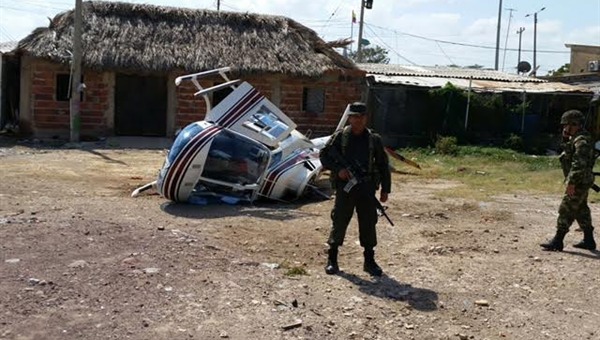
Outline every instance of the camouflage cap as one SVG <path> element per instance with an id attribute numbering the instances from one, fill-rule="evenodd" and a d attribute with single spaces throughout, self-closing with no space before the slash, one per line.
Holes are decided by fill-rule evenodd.
<path id="1" fill-rule="evenodd" d="M 569 110 L 565 112 L 564 112 L 561 118 L 560 124 L 562 125 L 571 124 L 577 124 L 581 125 L 585 122 L 585 118 L 582 112 L 578 110 Z"/>
<path id="2" fill-rule="evenodd" d="M 349 111 L 348 115 L 350 116 L 365 115 L 367 112 L 367 108 L 365 103 L 361 102 L 355 102 L 351 104 L 350 105 Z"/>

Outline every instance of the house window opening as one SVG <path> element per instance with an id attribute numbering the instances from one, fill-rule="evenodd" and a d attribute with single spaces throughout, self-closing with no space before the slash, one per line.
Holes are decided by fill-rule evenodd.
<path id="1" fill-rule="evenodd" d="M 303 98 L 302 107 L 303 111 L 307 112 L 316 113 L 323 113 L 325 105 L 325 92 L 324 88 L 304 88 L 303 93 Z"/>
<path id="2" fill-rule="evenodd" d="M 70 74 L 56 74 L 56 91 L 55 96 L 57 101 L 69 101 L 71 95 L 70 78 Z M 80 94 L 80 101 L 84 101 L 83 90 Z M 83 74 L 81 77 L 80 83 L 84 84 Z"/>

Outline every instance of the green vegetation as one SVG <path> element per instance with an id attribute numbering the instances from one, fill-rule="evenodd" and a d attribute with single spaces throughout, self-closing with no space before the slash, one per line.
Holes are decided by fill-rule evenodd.
<path id="1" fill-rule="evenodd" d="M 286 270 L 284 274 L 286 276 L 287 276 L 309 275 L 307 271 L 304 267 L 300 266 L 295 266 L 290 264 L 289 261 L 285 260 L 281 263 L 280 264 L 280 268 L 284 269 Z"/>
<path id="2" fill-rule="evenodd" d="M 387 50 L 379 46 L 372 47 L 363 47 L 361 51 L 361 60 L 358 59 L 357 51 L 353 51 L 349 53 L 349 58 L 356 62 L 369 63 L 375 63 L 388 64 L 390 60 L 387 56 L 388 52 Z"/>
<path id="3" fill-rule="evenodd" d="M 526 192 L 540 194 L 559 194 L 564 192 L 563 176 L 557 156 L 532 156 L 514 150 L 488 147 L 466 146 L 457 146 L 455 151 L 443 154 L 437 151 L 438 144 L 436 148 L 404 149 L 398 150 L 403 156 L 420 164 L 422 170 L 409 170 L 427 179 L 442 179 L 458 182 L 458 186 L 442 191 L 441 195 L 448 197 L 467 197 L 479 199 L 501 194 L 516 194 Z M 590 202 L 600 202 L 600 194 L 590 192 Z M 393 160 L 395 168 L 403 170 L 409 169 L 403 163 Z M 443 146 L 453 145 L 452 141 L 445 140 Z M 600 171 L 600 164 L 596 164 L 595 171 Z"/>

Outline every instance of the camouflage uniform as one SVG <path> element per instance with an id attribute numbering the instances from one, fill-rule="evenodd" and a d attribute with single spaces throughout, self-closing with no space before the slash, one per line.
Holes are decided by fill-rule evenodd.
<path id="1" fill-rule="evenodd" d="M 382 193 L 389 193 L 391 188 L 391 175 L 389 167 L 389 162 L 382 143 L 381 137 L 363 126 L 367 120 L 356 120 L 357 126 L 364 129 L 360 135 L 356 135 L 351 131 L 353 122 L 347 127 L 333 135 L 320 153 L 320 158 L 323 166 L 331 171 L 332 183 L 336 190 L 335 202 L 331 214 L 333 225 L 327 242 L 330 247 L 328 251 L 328 261 L 324 271 L 328 274 L 336 274 L 339 270 L 337 259 L 339 246 L 343 244 L 347 228 L 355 209 L 358 217 L 360 243 L 364 250 L 364 270 L 374 276 L 382 276 L 382 270 L 374 260 L 374 248 L 377 244 L 376 229 L 377 217 L 377 210 L 375 194 L 381 183 Z M 363 180 L 347 192 L 343 189 L 348 182 L 339 178 L 339 172 L 350 166 L 361 169 L 361 173 L 353 174 Z M 362 116 L 358 119 L 366 119 L 366 107 L 364 103 L 357 102 L 349 106 L 348 116 Z"/>
<path id="2" fill-rule="evenodd" d="M 589 190 L 594 182 L 593 168 L 595 159 L 594 154 L 594 150 L 590 135 L 582 129 L 578 134 L 569 138 L 567 142 L 564 146 L 564 152 L 561 156 L 561 164 L 565 178 L 566 185 L 575 185 L 575 194 L 572 196 L 564 195 L 558 211 L 559 215 L 557 222 L 557 229 L 567 232 L 575 219 L 584 231 L 592 228 L 591 212 L 587 203 Z"/>
<path id="3" fill-rule="evenodd" d="M 573 247 L 591 250 L 596 250 L 596 244 L 593 235 L 593 229 L 591 218 L 591 212 L 587 203 L 588 193 L 594 182 L 593 168 L 595 160 L 594 149 L 590 136 L 583 128 L 585 119 L 582 113 L 576 110 L 569 110 L 562 115 L 560 123 L 563 127 L 563 136 L 569 137 L 564 145 L 564 150 L 560 157 L 561 164 L 567 189 L 559 207 L 559 217 L 557 218 L 556 233 L 553 239 L 540 245 L 544 250 L 555 251 L 563 251 L 563 239 L 576 219 L 584 234 L 584 239 Z"/>
<path id="4" fill-rule="evenodd" d="M 347 228 L 355 209 L 357 213 L 359 225 L 359 238 L 361 246 L 367 248 L 372 248 L 377 245 L 376 230 L 377 217 L 376 206 L 373 200 L 368 197 L 375 197 L 379 179 L 383 191 L 389 193 L 391 189 L 391 177 L 388 158 L 384 150 L 380 136 L 366 129 L 362 135 L 358 136 L 353 135 L 348 128 L 333 135 L 329 142 L 321 152 L 321 161 L 324 167 L 331 170 L 332 184 L 336 191 L 334 207 L 331 213 L 333 224 L 327 243 L 331 246 L 337 247 L 343 244 Z M 362 169 L 371 169 L 369 176 L 369 183 L 364 186 L 361 193 L 357 185 L 347 194 L 343 189 L 347 182 L 340 179 L 336 175 L 343 166 L 337 163 L 328 153 L 330 148 L 334 148 L 351 164 L 357 162 Z M 342 146 L 344 139 L 347 139 L 347 145 Z M 373 157 L 370 161 L 371 153 Z"/>

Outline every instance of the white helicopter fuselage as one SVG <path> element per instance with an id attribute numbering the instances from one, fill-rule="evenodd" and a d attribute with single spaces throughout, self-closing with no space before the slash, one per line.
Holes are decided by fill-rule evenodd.
<path id="1" fill-rule="evenodd" d="M 204 120 L 189 124 L 177 136 L 167 156 L 154 186 L 162 196 L 170 200 L 180 202 L 208 202 L 215 199 L 227 202 L 252 201 L 258 198 L 287 201 L 302 196 L 319 177 L 323 170 L 319 157 L 319 151 L 327 139 L 320 138 L 315 143 L 296 130 L 296 124 L 278 108 L 249 84 L 238 80 L 230 81 L 225 75 L 229 67 L 180 77 L 176 80 L 176 84 L 189 80 L 200 90 L 195 95 L 203 95 L 207 103 L 207 114 Z M 196 78 L 219 74 L 228 82 L 206 89 L 201 88 Z M 229 86 L 234 90 L 212 109 L 207 93 Z M 134 193 L 140 193 L 138 188 Z"/>

